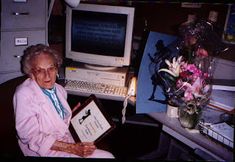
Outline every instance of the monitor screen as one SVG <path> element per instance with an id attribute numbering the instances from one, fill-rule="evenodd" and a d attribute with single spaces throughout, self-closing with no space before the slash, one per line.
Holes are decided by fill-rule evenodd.
<path id="1" fill-rule="evenodd" d="M 119 67 L 126 66 L 130 65 L 131 50 L 132 44 L 132 36 L 134 17 L 134 8 L 121 6 L 95 5 L 97 4 L 79 4 L 79 6 L 75 8 L 67 7 L 66 12 L 66 57 L 79 62 L 95 65 L 106 66 Z"/>

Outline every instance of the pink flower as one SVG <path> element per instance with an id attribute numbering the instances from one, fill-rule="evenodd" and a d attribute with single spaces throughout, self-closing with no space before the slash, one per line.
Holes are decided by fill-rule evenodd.
<path id="1" fill-rule="evenodd" d="M 186 71 L 184 71 L 180 73 L 180 77 L 184 79 L 185 78 L 187 78 L 191 75 Z"/>
<path id="2" fill-rule="evenodd" d="M 185 92 L 184 95 L 184 100 L 187 101 L 193 100 L 193 91 L 192 93 L 191 89 L 188 88 Z"/>
<path id="3" fill-rule="evenodd" d="M 208 73 L 204 73 L 203 76 L 205 79 L 209 77 L 209 74 Z"/>
<path id="4" fill-rule="evenodd" d="M 172 92 L 176 94 L 177 94 L 179 99 L 184 102 L 188 102 L 195 101 L 198 105 L 203 104 L 204 101 L 205 103 L 206 93 L 208 93 L 210 89 L 210 87 L 206 80 L 210 77 L 208 73 L 202 71 L 201 66 L 197 66 L 197 60 L 193 63 L 189 63 L 186 61 L 181 60 L 179 69 L 179 74 L 177 78 L 173 90 L 176 92 Z M 197 49 L 197 54 L 204 57 L 208 54 L 206 50 L 202 48 Z M 170 66 L 167 68 L 171 68 Z"/>
<path id="5" fill-rule="evenodd" d="M 197 67 L 193 64 L 188 64 L 187 66 L 187 70 L 188 70 L 194 74 L 199 73 L 200 72 Z"/>
<path id="6" fill-rule="evenodd" d="M 179 89 L 183 89 L 185 91 L 184 94 L 184 101 L 189 101 L 194 99 L 194 96 L 200 96 L 201 91 L 203 88 L 203 83 L 202 85 L 203 80 L 201 78 L 197 78 L 196 81 L 191 84 L 187 82 L 181 82 L 179 79 L 178 84 L 179 85 L 177 85 Z"/>

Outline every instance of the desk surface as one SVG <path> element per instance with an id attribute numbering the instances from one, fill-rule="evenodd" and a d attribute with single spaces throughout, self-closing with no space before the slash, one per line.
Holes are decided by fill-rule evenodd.
<path id="1" fill-rule="evenodd" d="M 191 132 L 181 126 L 177 118 L 171 118 L 167 116 L 165 112 L 159 113 L 155 112 L 157 113 L 152 113 L 148 114 L 149 116 L 162 123 L 163 125 L 163 131 L 167 132 L 169 134 L 178 139 L 189 146 L 194 149 L 199 148 L 217 158 L 223 159 L 227 161 L 233 161 L 233 152 L 220 144 L 214 141 L 203 135 L 198 131 L 194 132 Z"/>

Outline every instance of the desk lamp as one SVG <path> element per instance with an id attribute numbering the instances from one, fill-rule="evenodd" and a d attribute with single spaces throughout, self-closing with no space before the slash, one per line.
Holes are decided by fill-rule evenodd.
<path id="1" fill-rule="evenodd" d="M 78 6 L 80 2 L 80 0 L 64 0 L 67 5 L 73 8 Z M 50 2 L 48 14 L 48 18 L 47 21 L 49 22 L 50 17 L 54 4 L 55 0 L 51 0 Z"/>
<path id="2" fill-rule="evenodd" d="M 65 1 L 67 4 L 68 5 L 73 8 L 78 6 L 80 2 L 80 0 L 65 0 Z"/>

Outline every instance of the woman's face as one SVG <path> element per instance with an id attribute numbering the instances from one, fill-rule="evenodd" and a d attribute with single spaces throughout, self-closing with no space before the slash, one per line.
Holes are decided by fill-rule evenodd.
<path id="1" fill-rule="evenodd" d="M 49 89 L 53 88 L 54 85 L 56 81 L 56 75 L 58 72 L 58 70 L 53 59 L 53 57 L 45 53 L 41 53 L 41 54 L 36 56 L 33 61 L 32 78 L 32 79 L 36 81 L 38 85 L 42 88 Z"/>

